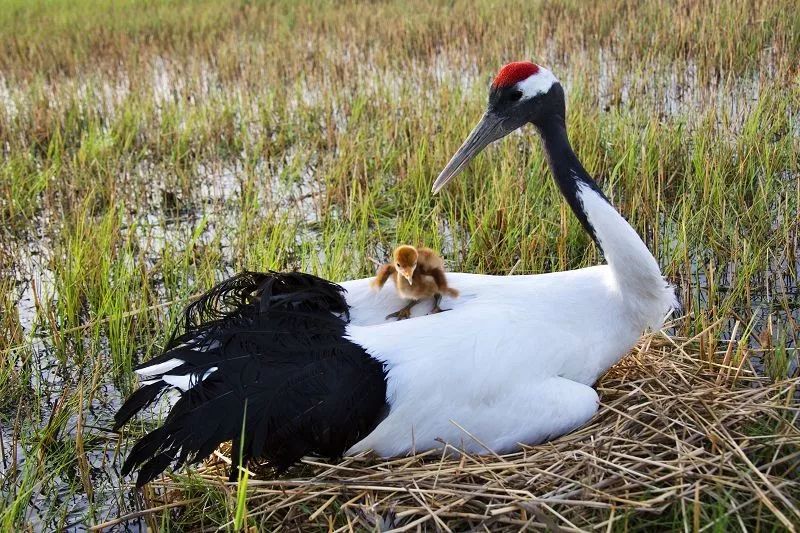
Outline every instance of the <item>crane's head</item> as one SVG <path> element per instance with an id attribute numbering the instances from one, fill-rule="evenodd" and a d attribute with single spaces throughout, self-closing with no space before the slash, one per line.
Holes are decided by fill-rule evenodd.
<path id="1" fill-rule="evenodd" d="M 418 252 L 413 246 L 407 245 L 401 245 L 394 250 L 393 257 L 395 263 L 395 267 L 398 273 L 402 276 L 411 284 L 414 272 L 417 266 L 418 256 Z"/>
<path id="2" fill-rule="evenodd" d="M 560 83 L 550 70 L 530 62 L 513 62 L 504 66 L 493 80 L 490 90 L 487 110 L 480 121 L 435 181 L 433 185 L 433 193 L 437 192 L 450 180 L 465 168 L 468 162 L 490 143 L 503 137 L 530 122 L 538 128 L 555 119 L 563 122 L 565 113 L 564 93 Z"/>

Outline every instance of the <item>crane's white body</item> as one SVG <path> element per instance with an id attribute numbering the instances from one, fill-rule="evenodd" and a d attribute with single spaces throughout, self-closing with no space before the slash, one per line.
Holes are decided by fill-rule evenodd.
<path id="1" fill-rule="evenodd" d="M 371 449 L 381 456 L 394 456 L 439 447 L 443 441 L 476 453 L 512 451 L 520 443 L 536 443 L 568 432 L 586 423 L 597 410 L 598 397 L 591 384 L 631 348 L 646 328 L 659 328 L 668 310 L 676 305 L 673 290 L 663 279 L 656 262 L 637 234 L 611 205 L 590 189 L 581 190 L 583 206 L 610 264 L 568 271 L 528 276 L 500 276 L 448 273 L 449 284 L 461 292 L 459 299 L 446 298 L 442 304 L 449 312 L 425 316 L 430 307 L 420 302 L 409 321 L 386 321 L 384 317 L 404 304 L 388 286 L 378 294 L 370 290 L 368 279 L 344 282 L 352 315 L 347 331 L 349 337 L 386 365 L 389 413 L 376 429 L 350 449 L 350 454 Z"/>

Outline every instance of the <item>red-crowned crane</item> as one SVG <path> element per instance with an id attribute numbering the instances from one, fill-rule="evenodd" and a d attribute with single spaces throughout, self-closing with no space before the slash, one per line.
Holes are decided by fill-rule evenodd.
<path id="1" fill-rule="evenodd" d="M 384 317 L 402 303 L 393 291 L 371 292 L 368 278 L 337 284 L 303 273 L 243 273 L 216 286 L 186 309 L 183 322 L 161 355 L 137 367 L 143 383 L 116 414 L 116 429 L 167 390 L 177 390 L 180 396 L 161 425 L 139 440 L 129 453 L 123 472 L 139 469 L 138 487 L 154 478 L 167 467 L 200 461 L 223 442 L 233 440 L 234 465 L 258 458 L 282 471 L 307 454 L 335 457 L 371 450 L 381 456 L 397 456 L 442 446 L 443 441 L 473 453 L 512 451 L 521 443 L 533 444 L 562 435 L 586 423 L 598 409 L 598 396 L 591 384 L 633 346 L 644 330 L 660 328 L 668 310 L 677 306 L 674 290 L 662 277 L 658 264 L 636 232 L 614 208 L 582 166 L 567 140 L 564 89 L 550 70 L 526 61 L 506 64 L 492 82 L 487 112 L 432 185 L 435 193 L 464 168 L 486 145 L 530 123 L 537 130 L 558 187 L 583 227 L 601 249 L 608 264 L 569 271 L 516 277 L 450 273 L 449 281 L 463 293 L 449 312 L 422 316 L 427 310 L 416 309 L 411 320 L 386 321 Z"/>

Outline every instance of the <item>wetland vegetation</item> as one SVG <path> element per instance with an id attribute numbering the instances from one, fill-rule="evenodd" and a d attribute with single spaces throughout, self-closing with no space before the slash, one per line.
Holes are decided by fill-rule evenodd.
<path id="1" fill-rule="evenodd" d="M 320 530 L 379 526 L 366 509 L 396 526 L 441 527 L 450 511 L 460 527 L 492 519 L 495 528 L 539 524 L 581 528 L 784 529 L 800 522 L 800 434 L 798 430 L 798 209 L 800 201 L 800 11 L 792 1 L 596 0 L 438 2 L 134 1 L 5 0 L 0 17 L 0 322 L 1 529 L 76 530 L 112 521 L 111 529 L 287 527 L 306 519 Z M 336 280 L 369 276 L 397 242 L 420 242 L 443 251 L 450 270 L 500 274 L 538 273 L 597 264 L 602 258 L 558 194 L 533 135 L 513 135 L 477 161 L 442 195 L 430 194 L 432 181 L 483 110 L 487 84 L 500 65 L 518 58 L 541 62 L 560 76 L 567 93 L 570 136 L 587 169 L 649 245 L 667 277 L 679 287 L 682 311 L 666 332 L 645 342 L 636 361 L 659 366 L 659 355 L 679 358 L 662 368 L 684 377 L 711 372 L 732 415 L 717 422 L 727 436 L 685 442 L 729 462 L 733 470 L 687 473 L 669 496 L 650 504 L 662 478 L 654 475 L 638 493 L 598 482 L 591 497 L 576 492 L 541 506 L 467 495 L 481 486 L 517 487 L 520 477 L 539 476 L 528 492 L 559 491 L 544 467 L 531 473 L 526 457 L 538 457 L 547 444 L 492 466 L 462 463 L 464 493 L 437 502 L 434 488 L 412 499 L 407 488 L 433 471 L 456 473 L 460 464 L 429 457 L 370 466 L 366 459 L 341 467 L 366 477 L 324 484 L 337 467 L 311 462 L 289 473 L 285 485 L 249 485 L 253 498 L 213 477 L 185 472 L 140 494 L 118 472 L 135 435 L 108 432 L 114 411 L 135 385 L 132 366 L 159 353 L 184 305 L 195 295 L 239 270 L 298 269 Z M 658 394 L 627 404 L 621 390 L 640 394 L 617 370 L 600 394 L 620 412 L 672 400 Z M 746 390 L 764 390 L 775 411 L 758 415 Z M 583 486 L 583 469 L 559 472 L 558 480 Z M 132 431 L 145 431 L 164 411 L 156 406 Z M 312 500 L 293 489 L 320 480 Z M 650 423 L 688 411 L 664 409 L 646 420 Z M 707 418 L 693 410 L 686 427 L 699 428 Z M 607 409 L 591 427 L 612 422 Z M 564 443 L 552 448 L 578 462 Z M 383 481 L 397 492 L 374 490 Z"/>

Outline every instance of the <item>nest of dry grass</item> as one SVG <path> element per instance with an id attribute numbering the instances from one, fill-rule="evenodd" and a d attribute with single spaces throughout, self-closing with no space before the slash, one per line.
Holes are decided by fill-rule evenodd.
<path id="1" fill-rule="evenodd" d="M 249 522 L 270 530 L 468 530 L 515 531 L 532 528 L 555 530 L 597 530 L 684 527 L 695 529 L 794 529 L 800 521 L 800 403 L 797 392 L 800 377 L 776 382 L 754 375 L 748 355 L 735 365 L 734 343 L 723 343 L 722 351 L 706 356 L 700 339 L 671 338 L 658 333 L 644 339 L 636 349 L 613 368 L 597 384 L 603 405 L 590 423 L 578 431 L 545 444 L 527 447 L 515 454 L 474 456 L 453 449 L 388 460 L 359 456 L 334 464 L 311 459 L 282 479 L 270 479 L 270 472 L 253 472 L 247 486 L 247 515 Z M 226 457 L 219 451 L 192 479 L 154 483 L 155 508 L 179 507 L 182 522 L 202 528 L 209 527 L 209 501 L 197 487 L 218 487 L 235 508 L 236 487 L 226 483 Z"/>

